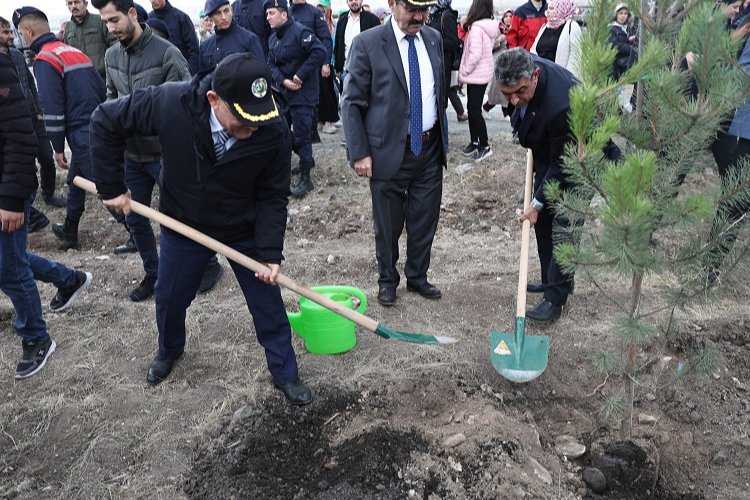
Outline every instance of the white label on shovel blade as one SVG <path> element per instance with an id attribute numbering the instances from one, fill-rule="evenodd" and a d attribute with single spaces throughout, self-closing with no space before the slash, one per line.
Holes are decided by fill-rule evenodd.
<path id="1" fill-rule="evenodd" d="M 496 354 L 505 356 L 506 355 L 511 355 L 511 352 L 504 341 L 501 341 L 494 350 Z"/>

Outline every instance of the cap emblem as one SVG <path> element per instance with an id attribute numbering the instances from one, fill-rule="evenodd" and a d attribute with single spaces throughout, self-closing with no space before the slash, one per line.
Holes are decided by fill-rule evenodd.
<path id="1" fill-rule="evenodd" d="M 268 87 L 267 82 L 265 78 L 257 78 L 251 85 L 251 92 L 256 98 L 261 99 L 265 97 L 267 93 Z"/>

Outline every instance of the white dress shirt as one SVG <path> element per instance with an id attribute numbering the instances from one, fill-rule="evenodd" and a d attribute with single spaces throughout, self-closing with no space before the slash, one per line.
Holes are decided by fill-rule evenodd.
<path id="1" fill-rule="evenodd" d="M 436 123 L 437 119 L 437 104 L 435 88 L 435 80 L 430 59 L 421 33 L 421 31 L 415 35 L 415 46 L 420 70 L 420 74 L 422 105 L 422 118 L 423 132 L 432 129 Z M 408 60 L 408 53 L 409 43 L 405 37 L 407 36 L 398 26 L 394 18 L 392 18 L 391 23 L 397 42 L 406 78 L 407 87 L 411 96 L 410 81 L 410 76 Z"/>
<path id="2" fill-rule="evenodd" d="M 349 53 L 353 39 L 361 32 L 360 21 L 361 17 L 361 13 L 356 15 L 356 18 L 352 17 L 352 13 L 350 12 L 348 17 L 347 24 L 345 28 L 344 37 L 344 58 L 345 62 L 349 57 Z"/>

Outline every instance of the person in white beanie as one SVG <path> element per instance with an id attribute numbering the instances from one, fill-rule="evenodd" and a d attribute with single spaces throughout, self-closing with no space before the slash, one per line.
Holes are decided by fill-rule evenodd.
<path id="1" fill-rule="evenodd" d="M 631 17 L 627 4 L 622 3 L 618 3 L 615 8 L 613 22 L 609 25 L 610 29 L 610 34 L 609 41 L 615 48 L 617 52 L 613 66 L 613 75 L 615 79 L 619 79 L 624 72 L 635 62 L 637 55 L 635 43 L 636 41 L 636 35 L 632 24 L 629 22 Z"/>

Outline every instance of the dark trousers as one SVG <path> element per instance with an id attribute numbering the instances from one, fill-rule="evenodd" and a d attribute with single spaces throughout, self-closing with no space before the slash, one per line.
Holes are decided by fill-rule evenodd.
<path id="1" fill-rule="evenodd" d="M 448 88 L 448 98 L 457 115 L 460 116 L 464 114 L 464 108 L 459 96 L 458 95 L 458 86 Z"/>
<path id="2" fill-rule="evenodd" d="M 161 161 L 141 162 L 125 157 L 125 182 L 131 193 L 132 199 L 147 206 L 151 205 L 153 189 L 158 180 L 161 166 Z M 158 254 L 155 237 L 149 219 L 132 211 L 125 219 L 140 255 L 145 273 L 156 277 L 158 268 Z"/>
<path id="3" fill-rule="evenodd" d="M 0 290 L 5 293 L 12 303 L 16 316 L 14 328 L 23 341 L 29 343 L 44 341 L 48 338 L 47 327 L 43 319 L 41 301 L 27 252 L 28 220 L 31 206 L 34 199 L 33 194 L 25 201 L 24 208 L 25 223 L 17 230 L 10 233 L 0 231 Z"/>
<path id="4" fill-rule="evenodd" d="M 35 132 L 38 142 L 38 146 L 36 158 L 40 166 L 40 187 L 41 191 L 44 196 L 53 196 L 55 191 L 56 169 L 53 150 L 43 121 L 39 120 L 35 120 Z"/>
<path id="5" fill-rule="evenodd" d="M 711 234 L 713 238 L 718 238 L 718 248 L 710 257 L 709 266 L 714 269 L 718 269 L 727 253 L 732 249 L 741 225 L 737 223 L 750 209 L 747 203 L 721 203 L 717 209 L 717 214 L 712 225 Z M 725 142 L 725 149 L 729 149 L 732 140 L 736 141 L 733 148 L 734 158 L 723 169 L 719 163 L 720 159 L 715 156 L 722 182 L 732 173 L 734 169 L 739 168 L 739 163 L 744 159 L 750 158 L 750 140 L 733 136 L 720 132 L 720 137 L 717 137 L 717 142 L 723 134 Z M 712 153 L 714 150 L 714 145 L 712 145 Z"/>
<path id="6" fill-rule="evenodd" d="M 334 123 L 339 120 L 338 107 L 338 100 L 334 86 L 334 78 L 332 74 L 331 76 L 327 77 L 320 76 L 319 87 L 319 102 L 317 120 L 313 123 Z"/>
<path id="7" fill-rule="evenodd" d="M 467 84 L 467 108 L 469 120 L 469 126 L 471 142 L 476 143 L 483 147 L 488 146 L 488 135 L 485 121 L 482 114 L 482 105 L 487 84 L 479 85 Z"/>
<path id="8" fill-rule="evenodd" d="M 290 122 L 293 134 L 293 148 L 299 157 L 300 161 L 300 167 L 307 167 L 308 169 L 314 166 L 314 162 L 312 150 L 311 134 L 314 116 L 314 106 L 310 106 L 290 105 L 290 112 L 291 118 Z"/>
<path id="9" fill-rule="evenodd" d="M 453 64 L 455 59 L 455 54 L 453 51 L 445 52 L 444 50 L 444 81 L 445 89 L 450 89 L 451 76 Z M 446 100 L 444 106 L 447 110 L 448 101 L 450 93 L 448 90 L 446 93 Z"/>
<path id="10" fill-rule="evenodd" d="M 66 135 L 66 138 L 71 151 L 67 181 L 69 188 L 67 200 L 67 216 L 73 221 L 79 221 L 85 209 L 86 191 L 73 185 L 73 180 L 75 176 L 80 176 L 88 180 L 93 180 L 92 173 L 92 166 L 89 151 L 89 126 L 85 125 L 73 131 L 69 131 Z"/>
<path id="11" fill-rule="evenodd" d="M 537 248 L 541 269 L 541 281 L 547 285 L 543 298 L 556 305 L 564 305 L 572 288 L 573 276 L 565 274 L 553 256 L 554 240 L 553 230 L 555 226 L 566 228 L 570 225 L 568 220 L 562 217 L 555 217 L 552 207 L 545 207 L 539 214 L 537 221 L 534 227 L 537 243 Z"/>
<path id="12" fill-rule="evenodd" d="M 186 341 L 185 321 L 187 308 L 194 299 L 204 271 L 213 251 L 162 226 L 161 231 L 161 251 L 157 281 L 155 285 L 156 318 L 159 335 L 159 355 L 166 358 L 174 358 L 183 352 Z M 258 342 L 264 347 L 269 371 L 277 382 L 284 384 L 294 381 L 298 378 L 297 363 L 291 341 L 291 330 L 279 288 L 266 284 L 255 277 L 253 271 L 230 261 L 235 276 L 246 299 L 247 305 L 254 322 Z M 228 244 L 234 249 L 252 258 L 259 260 L 253 240 Z"/>
<path id="13" fill-rule="evenodd" d="M 90 157 L 89 146 L 89 126 L 87 125 L 66 133 L 66 139 L 71 151 L 67 181 L 69 188 L 67 200 L 66 214 L 74 223 L 80 220 L 85 209 L 86 191 L 73 185 L 73 180 L 76 176 L 80 176 L 88 180 L 93 180 L 92 166 Z M 119 222 L 125 222 L 125 215 L 109 210 L 113 217 Z"/>
<path id="14" fill-rule="evenodd" d="M 423 147 L 422 155 L 415 157 L 411 151 L 407 137 L 405 154 L 397 174 L 390 180 L 371 180 L 370 187 L 372 196 L 375 242 L 379 274 L 378 285 L 398 287 L 400 277 L 396 267 L 399 256 L 399 239 L 405 225 L 407 233 L 407 253 L 404 271 L 408 284 L 419 285 L 427 281 L 427 273 L 430 263 L 431 248 L 438 222 L 442 192 L 443 169 L 441 163 L 441 140 L 438 136 L 439 132 L 435 132 Z"/>

